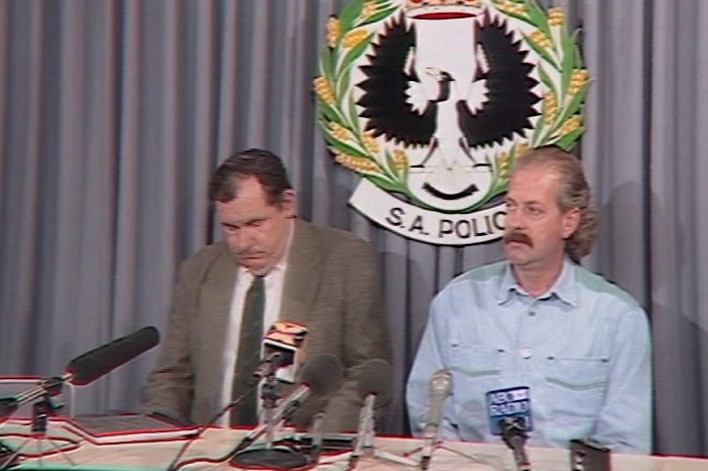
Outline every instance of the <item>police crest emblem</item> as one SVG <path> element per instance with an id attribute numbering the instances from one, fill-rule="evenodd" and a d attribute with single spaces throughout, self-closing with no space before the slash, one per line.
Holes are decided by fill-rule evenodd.
<path id="1" fill-rule="evenodd" d="M 553 144 L 569 149 L 584 131 L 582 113 L 590 80 L 576 43 L 577 33 L 569 34 L 563 9 L 553 7 L 546 12 L 532 0 L 361 0 L 348 3 L 338 17 L 330 17 L 326 29 L 326 44 L 319 57 L 319 69 L 314 84 L 317 97 L 319 122 L 328 146 L 338 163 L 362 176 L 349 204 L 373 221 L 408 238 L 438 245 L 460 246 L 492 241 L 502 237 L 504 214 L 503 197 L 515 158 L 530 147 Z"/>

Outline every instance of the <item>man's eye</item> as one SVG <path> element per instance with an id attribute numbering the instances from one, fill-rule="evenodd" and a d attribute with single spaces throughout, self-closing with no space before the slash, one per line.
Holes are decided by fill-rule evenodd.
<path id="1" fill-rule="evenodd" d="M 246 225 L 247 227 L 252 228 L 257 228 L 261 227 L 264 223 L 264 220 L 255 220 L 253 221 L 249 221 Z"/>
<path id="2" fill-rule="evenodd" d="M 539 215 L 543 212 L 541 208 L 537 207 L 529 207 L 528 210 L 529 214 L 534 215 Z"/>

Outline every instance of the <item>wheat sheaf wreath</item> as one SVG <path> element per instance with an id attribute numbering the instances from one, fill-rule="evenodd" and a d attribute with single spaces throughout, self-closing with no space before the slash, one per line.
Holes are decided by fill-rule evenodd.
<path id="1" fill-rule="evenodd" d="M 352 71 L 356 62 L 367 50 L 377 31 L 377 25 L 402 9 L 400 2 L 389 0 L 361 0 L 351 2 L 343 8 L 339 17 L 331 16 L 326 24 L 326 44 L 319 56 L 318 73 L 314 81 L 319 113 L 318 121 L 330 150 L 339 164 L 356 172 L 384 190 L 405 194 L 415 199 L 410 193 L 407 186 L 409 164 L 406 149 L 402 146 L 386 150 L 372 133 L 362 131 L 356 103 L 352 93 Z M 494 178 L 488 196 L 474 206 L 479 207 L 506 190 L 509 172 L 517 156 L 530 147 L 554 144 L 565 149 L 571 148 L 585 130 L 582 117 L 585 98 L 590 84 L 589 72 L 584 68 L 577 44 L 578 31 L 568 32 L 565 12 L 560 8 L 551 8 L 546 12 L 533 0 L 489 0 L 484 4 L 505 16 L 527 25 L 520 34 L 525 44 L 538 58 L 536 69 L 543 93 L 540 98 L 539 115 L 534 118 L 534 128 L 527 142 L 516 143 L 509 151 L 497 153 L 493 163 Z"/>

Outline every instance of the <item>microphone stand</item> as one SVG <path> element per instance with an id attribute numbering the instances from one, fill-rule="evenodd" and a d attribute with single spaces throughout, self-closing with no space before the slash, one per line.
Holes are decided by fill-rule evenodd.
<path id="1" fill-rule="evenodd" d="M 6 467 L 11 467 L 17 464 L 17 460 L 13 450 L 0 442 L 0 469 L 4 469 Z"/>
<path id="2" fill-rule="evenodd" d="M 47 434 L 47 430 L 50 416 L 54 416 L 59 407 L 56 407 L 52 402 L 48 392 L 41 399 L 33 404 L 32 409 L 32 419 L 30 427 L 30 436 L 11 454 L 3 451 L 3 455 L 10 455 L 6 457 L 3 456 L 4 461 L 0 467 L 0 471 L 6 471 L 16 464 L 21 455 L 21 451 L 25 448 L 30 441 L 36 440 L 37 447 L 36 456 L 38 456 L 40 463 L 40 467 L 42 467 L 42 458 L 43 454 L 42 446 L 45 439 L 49 445 L 62 455 L 67 462 L 72 466 L 77 466 L 69 457 L 60 446 L 57 445 Z M 3 445 L 2 447 L 11 451 L 8 447 Z"/>
<path id="3" fill-rule="evenodd" d="M 251 448 L 253 443 L 249 441 L 240 443 L 236 448 L 230 463 L 237 466 L 253 466 L 269 468 L 290 469 L 299 468 L 310 464 L 310 458 L 302 450 L 282 444 L 276 444 L 275 437 L 275 430 L 278 425 L 285 422 L 285 418 L 275 421 L 275 413 L 280 397 L 277 392 L 277 382 L 275 374 L 278 367 L 277 363 L 273 363 L 274 367 L 269 369 L 263 376 L 261 396 L 262 420 L 256 430 L 261 430 L 265 435 L 265 448 Z M 284 417 L 290 417 L 291 413 L 287 412 Z M 258 437 L 259 433 L 255 433 L 254 439 Z"/>
<path id="4" fill-rule="evenodd" d="M 270 449 L 273 447 L 275 430 L 274 415 L 274 411 L 277 407 L 277 403 L 280 398 L 277 392 L 277 384 L 274 372 L 272 372 L 265 377 L 265 381 L 263 382 L 261 395 L 263 415 L 262 421 L 266 426 L 265 434 L 266 436 L 266 448 Z"/>
<path id="5" fill-rule="evenodd" d="M 406 466 L 416 467 L 416 462 L 411 459 L 404 456 L 400 456 L 380 449 L 375 446 L 375 429 L 374 406 L 376 398 L 375 394 L 370 394 L 365 398 L 364 405 L 360 411 L 359 426 L 355 445 L 353 451 L 337 456 L 336 461 L 348 459 L 347 471 L 351 471 L 356 468 L 361 458 L 372 458 L 387 461 Z"/>
<path id="6" fill-rule="evenodd" d="M 61 393 L 64 382 L 71 378 L 71 374 L 66 374 L 61 377 L 53 377 L 41 379 L 36 386 L 20 393 L 14 397 L 0 399 L 0 420 L 6 419 L 16 412 L 20 406 L 40 400 L 49 400 L 49 396 L 55 396 Z M 57 409 L 52 406 L 52 410 Z"/>
<path id="7" fill-rule="evenodd" d="M 413 456 L 420 453 L 420 457 L 418 462 L 418 466 L 422 471 L 426 471 L 429 469 L 433 454 L 435 450 L 441 449 L 481 464 L 488 464 L 487 460 L 479 456 L 473 454 L 469 454 L 446 445 L 440 440 L 429 442 L 426 437 L 426 443 L 404 454 L 405 457 Z"/>
<path id="8" fill-rule="evenodd" d="M 323 426 L 326 416 L 325 412 L 319 412 L 314 416 L 311 428 L 311 434 L 312 440 L 309 455 L 309 462 L 314 465 L 318 465 L 323 448 L 323 441 L 324 437 Z"/>

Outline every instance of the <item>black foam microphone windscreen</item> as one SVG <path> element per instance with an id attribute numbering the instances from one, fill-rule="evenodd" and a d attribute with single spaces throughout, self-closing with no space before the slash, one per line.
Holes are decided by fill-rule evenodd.
<path id="1" fill-rule="evenodd" d="M 334 390 L 339 384 L 343 376 L 343 368 L 341 363 L 337 357 L 331 354 L 319 354 L 304 365 L 300 374 L 300 382 L 310 388 L 315 395 L 325 395 Z"/>
<path id="2" fill-rule="evenodd" d="M 391 365 L 383 359 L 372 359 L 363 364 L 357 376 L 358 382 L 357 387 L 358 393 L 361 398 L 365 398 L 371 394 L 375 395 L 378 401 L 387 400 L 391 393 L 392 386 L 391 379 L 393 376 L 393 371 Z"/>
<path id="3" fill-rule="evenodd" d="M 113 341 L 79 356 L 70 361 L 66 368 L 66 372 L 70 377 L 69 382 L 74 385 L 87 385 L 157 345 L 159 341 L 159 331 L 154 327 L 145 327 L 133 333 Z"/>

